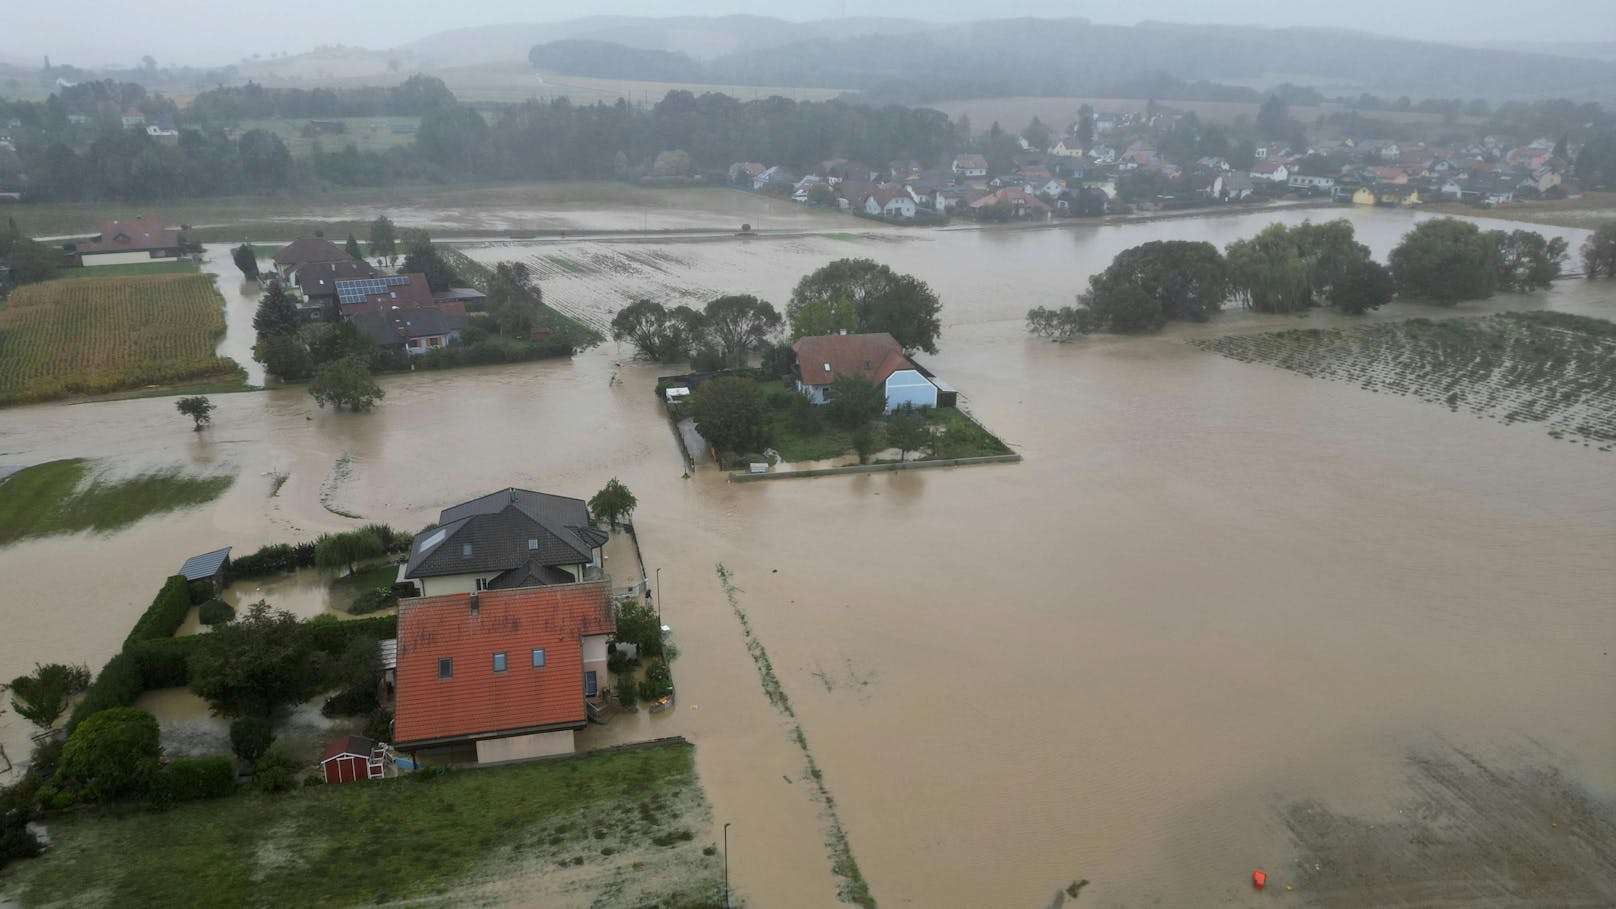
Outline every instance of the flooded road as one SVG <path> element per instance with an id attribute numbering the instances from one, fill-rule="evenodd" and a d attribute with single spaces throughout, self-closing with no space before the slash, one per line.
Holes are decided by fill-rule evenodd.
<path id="1" fill-rule="evenodd" d="M 373 415 L 325 413 L 299 388 L 217 396 L 213 429 L 192 434 L 166 398 L 0 410 L 0 464 L 90 455 L 127 469 L 177 462 L 238 475 L 214 504 L 106 536 L 49 538 L 0 549 L 6 634 L 0 640 L 0 678 L 47 660 L 104 661 L 159 584 L 187 555 L 226 544 L 247 548 L 355 525 L 332 508 L 410 528 L 426 524 L 442 507 L 508 484 L 587 496 L 614 475 L 636 492 L 641 543 L 680 651 L 676 710 L 614 719 L 599 741 L 681 733 L 692 739 L 716 822 L 730 821 L 731 877 L 756 906 L 832 905 L 836 890 L 801 752 L 764 693 L 714 569 L 722 563 L 793 707 L 872 893 L 883 906 L 1046 906 L 1056 888 L 1086 877 L 1085 905 L 1247 906 L 1251 867 L 1283 868 L 1292 849 L 1275 803 L 1301 797 L 1371 816 L 1394 805 L 1406 749 L 1447 742 L 1495 759 L 1549 762 L 1599 798 L 1616 798 L 1615 661 L 1616 460 L 1522 426 L 1484 422 L 1415 401 L 1220 358 L 1182 343 L 1202 333 L 1341 323 L 1326 312 L 1298 318 L 1237 313 L 1149 338 L 1095 338 L 1064 346 L 1028 339 L 1020 322 L 1027 307 L 1065 304 L 1118 250 L 1153 238 L 1231 240 L 1298 213 L 1032 231 L 938 231 L 861 241 L 832 237 L 636 245 L 631 266 L 547 274 L 545 297 L 581 310 L 613 304 L 601 282 L 664 286 L 667 295 L 752 291 L 782 305 L 800 275 L 836 256 L 869 255 L 927 279 L 945 300 L 943 350 L 925 363 L 961 391 L 969 410 L 1027 458 L 1013 465 L 734 485 L 712 471 L 683 480 L 679 452 L 651 391 L 658 373 L 610 343 L 569 361 L 382 377 L 388 395 Z M 1613 316 L 1616 284 L 1569 281 L 1549 293 L 1464 306 L 1464 312 L 1543 307 Z M 1351 210 L 1361 238 L 1382 257 L 1412 220 L 1406 213 Z M 521 246 L 522 255 L 586 261 L 618 244 Z M 15 756 L 25 731 L 6 715 L 3 739 Z M 1443 311 L 1394 304 L 1375 319 Z M 504 247 L 469 250 L 491 260 L 514 254 Z M 270 475 L 289 476 L 273 498 Z"/>

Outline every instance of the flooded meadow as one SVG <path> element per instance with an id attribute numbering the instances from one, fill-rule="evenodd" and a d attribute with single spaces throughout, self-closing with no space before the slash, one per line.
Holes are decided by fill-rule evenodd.
<path id="1" fill-rule="evenodd" d="M 1087 879 L 1078 903 L 1096 906 L 1249 906 L 1251 868 L 1268 870 L 1269 895 L 1298 904 L 1352 905 L 1351 876 L 1325 877 L 1330 862 L 1371 864 L 1381 852 L 1343 850 L 1329 832 L 1400 821 L 1430 773 L 1409 754 L 1458 754 L 1519 781 L 1540 771 L 1595 808 L 1593 818 L 1532 833 L 1533 855 L 1553 855 L 1560 835 L 1616 843 L 1609 806 L 1616 800 L 1616 616 L 1616 463 L 1611 454 L 1417 400 L 1215 355 L 1186 343 L 1223 334 L 1374 323 L 1410 317 L 1542 309 L 1616 317 L 1616 283 L 1580 281 L 1450 309 L 1396 303 L 1361 321 L 1319 311 L 1301 318 L 1239 312 L 1143 338 L 1095 337 L 1064 345 L 1029 338 L 1021 321 L 1029 307 L 1065 305 L 1120 250 L 1154 238 L 1230 242 L 1275 221 L 1336 216 L 1328 209 L 1027 230 L 873 230 L 844 218 L 836 231 L 784 237 L 470 242 L 465 252 L 484 263 L 521 257 L 539 272 L 547 302 L 599 324 L 632 298 L 698 304 L 721 293 L 754 293 L 782 307 L 799 277 L 839 256 L 869 256 L 927 280 L 944 300 L 942 350 L 924 363 L 961 392 L 962 404 L 1026 459 L 1018 464 L 731 485 L 715 470 L 683 478 L 683 461 L 652 389 L 662 371 L 610 342 L 570 360 L 381 376 L 387 396 L 371 415 L 325 412 L 299 387 L 217 396 L 212 429 L 195 434 L 166 398 L 0 409 L 0 468 L 84 455 L 129 471 L 172 465 L 237 477 L 220 499 L 193 511 L 152 517 L 115 534 L 47 537 L 0 548 L 0 679 L 53 659 L 101 665 L 158 586 L 188 555 L 229 544 L 245 550 L 374 521 L 419 528 L 445 506 L 511 484 L 586 497 L 614 476 L 636 493 L 638 538 L 678 649 L 675 709 L 618 717 L 580 739 L 596 745 L 668 734 L 690 738 L 716 826 L 729 821 L 730 877 L 751 906 L 832 906 L 845 882 L 832 871 L 838 829 L 879 905 L 1045 907 L 1062 887 Z M 248 365 L 252 292 L 214 248 L 230 328 L 221 348 Z M 1380 259 L 1418 216 L 1387 210 L 1341 209 Z M 1552 822 L 1511 800 L 1508 811 L 1464 814 L 1465 842 L 1510 839 L 1509 825 Z M 305 613 L 326 609 L 323 588 L 295 577 L 252 593 Z M 1576 896 L 1616 892 L 1607 865 L 1594 865 Z M 27 743 L 23 723 L 5 715 L 0 734 L 14 757 Z M 1489 884 L 1462 856 L 1444 874 Z M 771 696 L 769 678 L 789 697 L 789 717 Z"/>

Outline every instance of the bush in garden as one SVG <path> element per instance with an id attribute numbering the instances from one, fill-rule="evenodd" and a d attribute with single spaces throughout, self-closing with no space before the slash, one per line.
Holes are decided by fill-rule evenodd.
<path id="1" fill-rule="evenodd" d="M 234 619 L 235 611 L 231 605 L 220 599 L 211 599 L 201 605 L 198 612 L 200 624 L 207 626 L 212 626 L 227 623 Z"/>
<path id="2" fill-rule="evenodd" d="M 255 763 L 270 747 L 274 738 L 272 724 L 269 719 L 259 716 L 243 716 L 231 722 L 230 729 L 230 737 L 232 750 L 237 757 L 249 763 Z"/>
<path id="3" fill-rule="evenodd" d="M 150 786 L 149 799 L 156 804 L 166 806 L 188 801 L 216 798 L 233 794 L 236 787 L 235 763 L 227 756 L 217 755 L 197 758 L 181 758 L 171 761 L 154 775 Z"/>
<path id="4" fill-rule="evenodd" d="M 63 748 L 62 761 L 54 779 L 59 789 L 81 793 L 85 800 L 106 801 L 122 797 L 144 794 L 158 767 L 160 756 L 159 729 L 155 717 L 148 712 L 126 707 L 114 707 L 88 717 L 73 730 Z"/>
<path id="5" fill-rule="evenodd" d="M 673 688 L 671 680 L 671 673 L 667 665 L 661 662 L 652 662 L 646 669 L 644 677 L 639 684 L 639 696 L 642 701 L 655 701 L 672 694 Z"/>
<path id="6" fill-rule="evenodd" d="M 272 747 L 260 757 L 254 770 L 253 783 L 260 792 L 277 793 L 284 792 L 296 787 L 299 781 L 298 773 L 303 767 L 280 747 Z"/>

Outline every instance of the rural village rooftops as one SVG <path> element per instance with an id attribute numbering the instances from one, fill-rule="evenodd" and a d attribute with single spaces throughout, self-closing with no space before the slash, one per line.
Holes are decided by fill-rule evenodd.
<path id="1" fill-rule="evenodd" d="M 613 632 L 609 579 L 569 585 L 464 593 L 404 600 L 400 602 L 395 737 L 399 745 L 418 747 L 470 737 L 575 728 L 587 721 L 583 687 L 582 637 Z M 494 654 L 504 654 L 502 671 L 494 663 Z"/>
<path id="2" fill-rule="evenodd" d="M 338 262 L 352 259 L 346 250 L 323 238 L 307 237 L 297 239 L 283 247 L 275 253 L 273 260 L 277 266 L 299 266 L 313 262 Z"/>
<path id="3" fill-rule="evenodd" d="M 128 252 L 170 249 L 180 246 L 177 232 L 163 227 L 160 220 L 153 218 L 112 219 L 103 223 L 101 235 L 97 240 L 78 243 L 76 248 L 80 252 Z"/>
<path id="4" fill-rule="evenodd" d="M 383 306 L 431 306 L 434 302 L 434 296 L 424 274 L 417 273 L 398 275 L 373 275 L 340 279 L 335 284 L 335 292 L 344 313 L 374 309 Z"/>
<path id="5" fill-rule="evenodd" d="M 365 261 L 348 258 L 338 261 L 306 263 L 297 269 L 296 283 L 306 297 L 331 297 L 336 295 L 338 281 L 376 276 L 376 269 Z"/>
<path id="6" fill-rule="evenodd" d="M 464 328 L 465 316 L 448 313 L 437 307 L 401 307 L 393 306 L 358 312 L 350 315 L 350 321 L 379 345 L 392 346 L 418 338 L 441 337 Z"/>
<path id="7" fill-rule="evenodd" d="M 541 567 L 592 563 L 594 549 L 604 545 L 610 535 L 590 525 L 584 500 L 520 489 L 510 488 L 443 510 L 437 528 L 419 534 L 413 542 L 404 577 L 413 578 L 495 571 L 501 572 L 536 564 Z"/>
<path id="8" fill-rule="evenodd" d="M 903 354 L 898 343 L 888 332 L 876 333 L 827 335 L 801 338 L 794 345 L 803 384 L 812 386 L 829 385 L 838 375 L 861 375 L 880 385 L 897 370 L 916 368 Z"/>

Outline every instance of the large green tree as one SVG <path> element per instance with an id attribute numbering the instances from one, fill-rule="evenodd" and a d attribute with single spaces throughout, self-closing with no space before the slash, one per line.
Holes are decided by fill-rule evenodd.
<path id="1" fill-rule="evenodd" d="M 691 410 L 697 432 L 719 453 L 740 454 L 760 449 L 767 444 L 767 413 L 762 393 L 757 383 L 747 378 L 726 376 L 703 383 L 692 397 Z"/>
<path id="2" fill-rule="evenodd" d="M 807 300 L 799 306 L 794 302 L 788 307 L 790 336 L 793 341 L 801 338 L 836 334 L 844 331 L 851 332 L 859 330 L 859 315 L 856 307 L 851 299 L 826 297 L 821 296 Z"/>
<path id="3" fill-rule="evenodd" d="M 369 411 L 386 393 L 374 381 L 365 362 L 357 357 L 347 357 L 324 365 L 317 370 L 308 391 L 321 407 L 329 404 L 336 410 Z"/>
<path id="4" fill-rule="evenodd" d="M 201 638 L 190 659 L 190 689 L 209 703 L 216 715 L 270 717 L 278 708 L 300 702 L 312 696 L 321 679 L 305 629 L 295 615 L 283 610 L 272 611 L 263 601 L 251 606 L 243 618 L 217 627 Z"/>
<path id="5" fill-rule="evenodd" d="M 1447 304 L 1490 297 L 1496 291 L 1499 267 L 1497 243 L 1472 223 L 1452 218 L 1436 218 L 1422 222 L 1406 234 L 1390 256 L 1390 267 L 1400 296 Z"/>
<path id="6" fill-rule="evenodd" d="M 706 340 L 717 350 L 725 365 L 733 367 L 744 367 L 751 352 L 762 349 L 779 331 L 782 323 L 780 315 L 771 304 L 752 295 L 726 295 L 710 301 L 703 310 L 703 325 Z"/>
<path id="7" fill-rule="evenodd" d="M 1154 241 L 1122 251 L 1102 273 L 1091 277 L 1086 304 L 1094 310 L 1101 326 L 1111 331 L 1128 332 L 1156 330 L 1166 320 L 1204 321 L 1219 310 L 1234 289 L 1227 262 L 1211 243 L 1184 241 Z M 1130 289 L 1139 291 L 1155 301 L 1155 306 L 1142 306 Z"/>
<path id="8" fill-rule="evenodd" d="M 384 215 L 380 215 L 370 225 L 369 236 L 370 250 L 373 255 L 384 257 L 390 265 L 396 257 L 397 247 L 397 233 L 393 222 Z"/>
<path id="9" fill-rule="evenodd" d="M 242 273 L 247 280 L 256 280 L 259 275 L 259 271 L 256 252 L 250 244 L 244 242 L 232 250 L 232 258 L 234 263 Z"/>
<path id="10" fill-rule="evenodd" d="M 805 336 L 796 329 L 806 308 L 841 301 L 851 302 L 858 317 L 858 331 L 863 332 L 886 332 L 891 334 L 906 351 L 921 350 L 936 354 L 941 327 L 939 316 L 942 303 L 926 283 L 912 276 L 898 273 L 887 266 L 868 259 L 839 259 L 800 279 L 787 306 L 787 317 L 793 323 L 793 337 Z"/>
<path id="11" fill-rule="evenodd" d="M 612 319 L 611 332 L 614 340 L 629 342 L 638 356 L 658 362 L 669 363 L 687 359 L 699 340 L 703 327 L 703 316 L 689 307 L 680 306 L 670 309 L 657 302 L 649 300 L 638 300 L 621 309 Z"/>
<path id="12" fill-rule="evenodd" d="M 589 512 L 598 520 L 606 520 L 614 530 L 620 520 L 627 519 L 637 507 L 637 499 L 628 488 L 614 477 L 588 501 Z"/>
<path id="13" fill-rule="evenodd" d="M 543 303 L 542 291 L 524 262 L 503 262 L 496 265 L 495 272 L 489 279 L 487 288 L 488 308 L 501 334 L 514 337 L 527 337 L 532 330 Z"/>
<path id="14" fill-rule="evenodd" d="M 1580 251 L 1585 273 L 1588 278 L 1597 278 L 1603 276 L 1616 277 L 1616 221 L 1609 221 L 1599 226 L 1583 243 Z"/>
<path id="15" fill-rule="evenodd" d="M 261 335 L 253 348 L 253 359 L 264 365 L 266 373 L 283 381 L 299 381 L 308 377 L 312 369 L 309 349 L 297 334 L 273 334 L 268 336 Z"/>
<path id="16" fill-rule="evenodd" d="M 253 319 L 253 325 L 259 339 L 272 335 L 296 334 L 303 324 L 303 320 L 292 297 L 278 280 L 272 280 L 261 298 Z"/>
<path id="17" fill-rule="evenodd" d="M 1505 291 L 1526 292 L 1548 288 L 1560 274 L 1569 244 L 1562 238 L 1547 238 L 1535 231 L 1515 230 L 1510 232 L 1494 231 L 1489 233 L 1497 246 L 1498 276 L 1498 288 Z"/>
<path id="18" fill-rule="evenodd" d="M 445 291 L 461 282 L 461 277 L 436 248 L 425 230 L 409 229 L 402 232 L 405 255 L 401 273 L 422 273 L 433 292 Z"/>
<path id="19" fill-rule="evenodd" d="M 1330 304 L 1342 312 L 1350 314 L 1362 314 L 1386 304 L 1393 299 L 1397 287 L 1389 269 L 1367 258 L 1350 264 L 1331 287 L 1328 299 Z"/>

